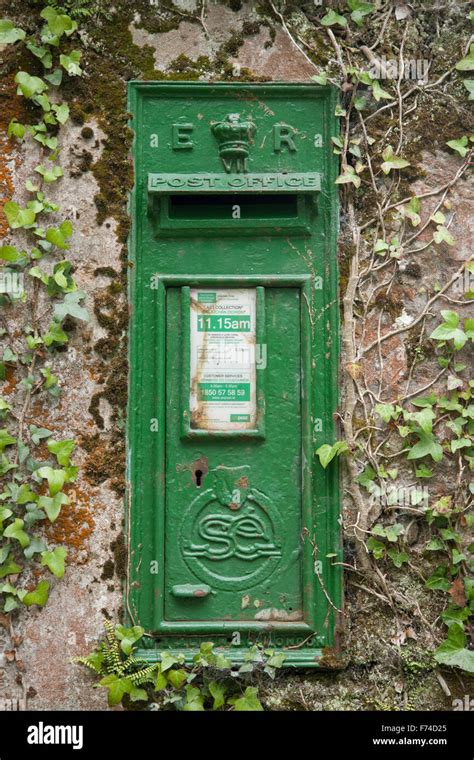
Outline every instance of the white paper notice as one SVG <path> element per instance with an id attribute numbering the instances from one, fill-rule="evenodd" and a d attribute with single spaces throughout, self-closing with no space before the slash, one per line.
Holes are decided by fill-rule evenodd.
<path id="1" fill-rule="evenodd" d="M 190 402 L 191 428 L 212 431 L 227 431 L 252 429 L 256 427 L 256 290 L 244 288 L 221 289 L 193 288 L 190 292 L 191 299 L 190 314 Z"/>

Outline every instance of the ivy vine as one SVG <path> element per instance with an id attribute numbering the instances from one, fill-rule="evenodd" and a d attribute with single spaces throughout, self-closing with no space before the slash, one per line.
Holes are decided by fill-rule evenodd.
<path id="1" fill-rule="evenodd" d="M 36 176 L 27 181 L 24 188 L 29 197 L 25 205 L 11 199 L 4 204 L 3 211 L 9 226 L 11 242 L 0 247 L 2 286 L 0 328 L 3 345 L 0 365 L 0 379 L 15 387 L 16 392 L 0 399 L 0 475 L 3 481 L 0 504 L 0 602 L 3 615 L 10 615 L 21 607 L 42 606 L 48 601 L 50 581 L 43 576 L 45 568 L 58 579 L 64 575 L 67 551 L 64 546 L 51 544 L 44 527 L 56 521 L 64 505 L 68 504 L 67 486 L 75 481 L 78 470 L 71 460 L 76 444 L 73 439 L 59 438 L 35 416 L 31 406 L 38 398 L 45 404 L 57 404 L 62 389 L 54 369 L 55 356 L 68 342 L 66 319 L 88 321 L 88 313 L 81 303 L 85 297 L 74 281 L 72 264 L 66 257 L 74 227 L 69 219 L 61 219 L 61 207 L 48 198 L 48 187 L 62 178 L 60 161 L 59 129 L 69 120 L 69 106 L 61 100 L 60 89 L 63 78 L 81 76 L 81 52 L 73 48 L 70 40 L 77 30 L 77 22 L 52 7 L 45 7 L 40 14 L 43 24 L 36 34 L 28 35 L 8 19 L 0 20 L 0 44 L 22 44 L 31 56 L 33 72 L 40 61 L 43 75 L 21 70 L 16 73 L 17 96 L 26 99 L 33 123 L 24 124 L 13 118 L 8 127 L 8 138 L 19 141 L 27 152 L 33 153 L 35 144 L 39 146 L 40 160 L 34 171 Z M 19 330 L 14 320 L 18 309 L 28 310 L 25 327 Z"/>

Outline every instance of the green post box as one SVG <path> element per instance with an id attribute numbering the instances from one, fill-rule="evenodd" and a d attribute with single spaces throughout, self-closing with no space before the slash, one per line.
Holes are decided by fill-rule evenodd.
<path id="1" fill-rule="evenodd" d="M 142 657 L 154 661 L 168 647 L 191 658 L 204 640 L 226 648 L 226 655 L 239 663 L 250 645 L 258 641 L 286 653 L 286 665 L 309 667 L 334 662 L 341 597 L 338 479 L 336 462 L 323 471 L 314 452 L 320 444 L 333 441 L 337 394 L 338 311 L 335 246 L 337 226 L 336 167 L 330 140 L 336 133 L 334 93 L 328 88 L 304 84 L 132 83 L 129 89 L 134 134 L 135 187 L 132 198 L 130 403 L 129 408 L 129 568 L 127 608 L 131 621 L 146 628 Z"/>

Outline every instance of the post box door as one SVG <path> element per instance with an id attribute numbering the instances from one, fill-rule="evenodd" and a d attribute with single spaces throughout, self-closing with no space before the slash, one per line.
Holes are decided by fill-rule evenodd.
<path id="1" fill-rule="evenodd" d="M 300 289 L 291 287 L 217 289 L 167 288 L 166 383 L 167 412 L 166 416 L 165 579 L 164 618 L 170 621 L 252 621 L 257 625 L 263 621 L 302 621 L 302 474 Z M 246 342 L 255 349 L 239 359 L 238 345 Z M 255 341 L 265 335 L 265 345 L 255 347 Z M 237 319 L 239 308 L 246 313 Z"/>

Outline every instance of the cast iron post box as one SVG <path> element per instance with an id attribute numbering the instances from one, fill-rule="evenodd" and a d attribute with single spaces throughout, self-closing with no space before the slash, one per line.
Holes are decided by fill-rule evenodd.
<path id="1" fill-rule="evenodd" d="M 189 661 L 202 641 L 212 641 L 237 663 L 250 645 L 258 641 L 286 653 L 285 664 L 308 667 L 324 663 L 336 642 L 341 592 L 337 464 L 323 470 L 313 452 L 321 443 L 334 441 L 333 417 L 337 402 L 337 302 L 335 240 L 337 227 L 336 168 L 330 138 L 336 134 L 334 93 L 328 88 L 304 84 L 132 83 L 129 89 L 134 134 L 135 189 L 132 196 L 131 279 L 132 324 L 130 362 L 131 398 L 129 408 L 130 547 L 127 609 L 131 620 L 147 630 L 142 656 L 153 661 L 165 648 L 184 653 Z"/>

